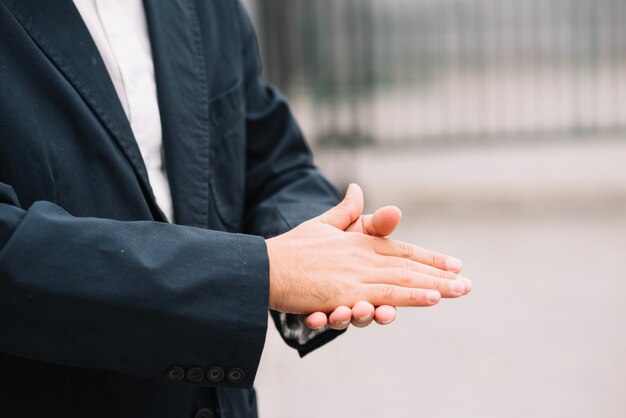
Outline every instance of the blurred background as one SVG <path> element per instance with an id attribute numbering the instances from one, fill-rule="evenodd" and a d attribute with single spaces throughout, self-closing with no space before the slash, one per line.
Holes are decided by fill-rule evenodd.
<path id="1" fill-rule="evenodd" d="M 403 221 L 394 237 L 463 258 L 465 274 L 475 281 L 472 294 L 462 300 L 446 301 L 431 309 L 401 309 L 394 325 L 349 330 L 345 336 L 302 359 L 284 344 L 271 326 L 257 381 L 261 418 L 356 417 L 503 418 L 527 417 L 626 418 L 626 127 L 626 1 L 616 0 L 250 0 L 245 2 L 257 27 L 266 76 L 284 90 L 324 173 L 341 189 L 354 180 L 364 188 L 368 211 L 393 203 L 403 210 Z"/>

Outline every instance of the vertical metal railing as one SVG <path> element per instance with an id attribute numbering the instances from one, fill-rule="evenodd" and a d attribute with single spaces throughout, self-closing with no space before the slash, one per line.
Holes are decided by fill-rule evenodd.
<path id="1" fill-rule="evenodd" d="M 520 140 L 618 138 L 626 134 L 626 0 L 252 0 L 255 8 L 267 76 L 288 93 L 311 140 L 321 145 L 423 145 Z"/>

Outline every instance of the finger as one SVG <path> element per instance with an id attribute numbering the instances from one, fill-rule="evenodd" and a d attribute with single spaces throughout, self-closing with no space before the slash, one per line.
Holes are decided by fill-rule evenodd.
<path id="1" fill-rule="evenodd" d="M 418 288 L 409 288 L 387 284 L 369 284 L 366 288 L 364 293 L 368 296 L 365 298 L 375 305 L 388 305 L 400 307 L 402 306 L 409 307 L 428 307 L 433 306 L 439 303 L 441 299 L 441 295 L 438 291 Z"/>
<path id="2" fill-rule="evenodd" d="M 468 295 L 471 291 L 472 287 L 472 281 L 469 279 L 463 276 L 458 276 L 457 280 L 459 280 L 463 282 L 465 289 L 464 295 Z"/>
<path id="3" fill-rule="evenodd" d="M 384 266 L 401 268 L 405 268 L 412 271 L 429 275 L 434 277 L 451 280 L 454 280 L 461 276 L 453 271 L 445 270 L 405 258 L 392 256 L 381 256 L 378 260 L 380 266 Z"/>
<path id="4" fill-rule="evenodd" d="M 377 323 L 381 325 L 386 325 L 394 321 L 396 317 L 397 311 L 395 307 L 387 305 L 383 305 L 376 308 L 374 318 Z"/>
<path id="5" fill-rule="evenodd" d="M 346 329 L 349 325 L 352 318 L 352 311 L 349 307 L 345 306 L 340 306 L 335 309 L 328 317 L 328 323 L 330 327 L 337 330 L 341 330 Z"/>
<path id="6" fill-rule="evenodd" d="M 322 312 L 315 312 L 305 317 L 304 321 L 306 326 L 312 329 L 318 329 L 322 328 L 327 324 L 328 320 L 326 314 Z"/>
<path id="7" fill-rule="evenodd" d="M 418 273 L 426 274 L 438 278 L 452 280 L 457 280 L 463 282 L 465 286 L 465 294 L 468 294 L 472 287 L 472 283 L 470 279 L 448 270 L 444 270 L 410 260 L 398 257 L 381 257 L 379 266 L 384 266 L 402 268 Z"/>
<path id="8" fill-rule="evenodd" d="M 364 301 L 358 301 L 352 309 L 352 319 L 351 323 L 356 327 L 362 328 L 368 326 L 372 321 L 374 317 L 375 309 L 373 305 L 368 302 Z"/>
<path id="9" fill-rule="evenodd" d="M 347 232 L 358 232 L 373 236 L 381 237 L 391 235 L 400 222 L 402 214 L 398 208 L 394 206 L 388 206 L 379 209 L 373 214 L 363 215 L 346 229 Z"/>
<path id="10" fill-rule="evenodd" d="M 353 183 L 349 185 L 344 198 L 340 203 L 326 212 L 316 218 L 320 222 L 333 226 L 339 229 L 344 230 L 357 220 L 361 216 L 363 208 L 363 193 L 360 187 Z"/>
<path id="11" fill-rule="evenodd" d="M 461 260 L 451 256 L 429 250 L 406 242 L 382 238 L 372 240 L 374 249 L 379 255 L 391 256 L 404 258 L 440 269 L 451 271 L 457 273 L 461 270 L 462 265 Z"/>
<path id="12" fill-rule="evenodd" d="M 399 208 L 392 206 L 388 206 L 376 210 L 374 214 L 368 220 L 364 220 L 364 225 L 367 233 L 371 235 L 386 236 L 391 235 L 401 221 L 402 214 Z"/>
<path id="13" fill-rule="evenodd" d="M 386 284 L 408 288 L 415 288 L 436 290 L 445 298 L 456 298 L 464 295 L 466 291 L 465 282 L 458 280 L 453 280 L 437 278 L 426 274 L 414 272 L 403 268 L 380 268 L 372 277 L 363 279 L 363 282 L 374 284 Z"/>

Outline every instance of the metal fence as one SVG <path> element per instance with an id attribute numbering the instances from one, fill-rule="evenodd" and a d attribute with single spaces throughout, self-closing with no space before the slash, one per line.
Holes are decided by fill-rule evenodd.
<path id="1" fill-rule="evenodd" d="M 548 138 L 583 139 L 608 137 L 619 138 L 626 133 L 626 0 L 249 0 L 257 26 L 267 76 L 288 94 L 309 138 L 318 145 L 347 146 L 374 145 L 431 145 L 490 141 L 541 140 Z"/>

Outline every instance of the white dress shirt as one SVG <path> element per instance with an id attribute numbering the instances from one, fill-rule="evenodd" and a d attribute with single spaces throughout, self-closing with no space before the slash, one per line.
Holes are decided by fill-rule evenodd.
<path id="1" fill-rule="evenodd" d="M 171 194 L 165 168 L 162 150 L 162 133 L 151 48 L 144 8 L 141 0 L 74 0 L 75 5 L 80 13 L 101 55 L 128 119 L 143 158 L 157 203 L 169 220 L 173 222 L 173 211 Z"/>

